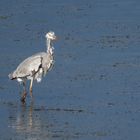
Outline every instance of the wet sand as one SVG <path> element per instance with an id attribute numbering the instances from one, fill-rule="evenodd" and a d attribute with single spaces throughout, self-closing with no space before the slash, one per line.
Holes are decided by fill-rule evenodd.
<path id="1" fill-rule="evenodd" d="M 117 0 L 119 1 L 109 0 L 105 1 L 101 0 L 79 0 L 73 1 L 57 0 L 32 0 L 24 2 L 20 1 L 0 0 L 0 65 L 0 115 L 0 140 L 52 140 L 54 139 L 61 140 L 134 140 L 139 139 L 140 121 L 139 122 L 140 112 L 140 19 L 140 4 L 139 0 Z M 55 66 L 43 80 L 40 84 L 34 83 L 33 91 L 34 97 L 33 103 L 28 95 L 26 104 L 23 104 L 19 101 L 22 88 L 16 81 L 10 81 L 7 76 L 25 58 L 37 52 L 45 51 L 45 33 L 51 30 L 55 31 L 60 40 L 54 43 L 55 51 Z"/>

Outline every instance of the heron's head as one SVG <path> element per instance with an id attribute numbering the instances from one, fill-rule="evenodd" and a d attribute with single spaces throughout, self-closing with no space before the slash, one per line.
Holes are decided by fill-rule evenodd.
<path id="1" fill-rule="evenodd" d="M 54 32 L 51 31 L 47 33 L 45 37 L 48 39 L 52 40 L 56 40 L 57 38 Z"/>

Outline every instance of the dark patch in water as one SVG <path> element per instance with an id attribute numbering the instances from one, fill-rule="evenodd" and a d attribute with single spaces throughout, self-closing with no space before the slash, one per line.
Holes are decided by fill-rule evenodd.
<path id="1" fill-rule="evenodd" d="M 6 20 L 12 16 L 12 14 L 10 15 L 0 15 L 0 20 Z"/>
<path id="2" fill-rule="evenodd" d="M 115 104 L 111 102 L 110 103 L 109 101 L 108 106 L 114 106 Z"/>
<path id="3" fill-rule="evenodd" d="M 84 110 L 78 109 L 69 109 L 55 108 L 47 108 L 49 109 L 41 108 L 35 108 L 34 111 L 45 111 L 43 110 L 50 111 L 58 111 L 71 112 L 80 112 L 78 113 L 84 112 Z"/>

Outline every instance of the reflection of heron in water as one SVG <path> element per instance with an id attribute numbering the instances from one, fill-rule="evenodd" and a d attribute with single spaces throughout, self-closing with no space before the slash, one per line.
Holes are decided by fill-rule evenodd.
<path id="1" fill-rule="evenodd" d="M 24 91 L 23 95 L 21 99 L 21 101 L 25 101 L 27 93 L 26 92 L 26 81 L 28 78 L 31 82 L 30 83 L 30 95 L 32 98 L 32 91 L 33 81 L 36 80 L 38 81 L 36 82 L 40 82 L 42 78 L 42 76 L 46 74 L 52 67 L 54 63 L 54 59 L 53 55 L 54 53 L 53 51 L 54 49 L 52 45 L 52 41 L 57 39 L 54 32 L 49 32 L 46 34 L 47 44 L 47 51 L 45 52 L 41 52 L 31 56 L 26 59 L 21 63 L 19 65 L 16 70 L 9 74 L 9 78 L 12 79 L 10 80 L 17 79 L 18 82 L 23 83 Z"/>
<path id="2" fill-rule="evenodd" d="M 13 110 L 10 114 L 10 118 L 9 116 L 10 122 L 10 127 L 14 128 L 19 133 L 23 133 L 23 132 L 27 133 L 25 132 L 33 133 L 37 131 L 40 131 L 41 126 L 41 122 L 39 113 L 38 112 L 36 116 L 35 114 L 33 104 L 32 102 L 31 104 L 28 108 L 28 106 L 25 105 L 27 104 L 22 104 L 19 109 L 17 107 L 16 113 L 14 112 L 13 114 Z"/>
<path id="3" fill-rule="evenodd" d="M 12 130 L 16 135 L 11 138 L 15 139 L 19 139 L 34 140 L 49 140 L 50 136 L 51 136 L 51 132 L 49 126 L 51 127 L 50 122 L 49 124 L 47 117 L 46 119 L 46 115 L 44 116 L 46 113 L 43 107 L 36 108 L 32 102 L 28 107 L 26 104 L 23 104 L 19 106 L 17 105 L 16 107 L 12 108 L 10 108 L 9 117 L 9 128 L 12 128 Z"/>

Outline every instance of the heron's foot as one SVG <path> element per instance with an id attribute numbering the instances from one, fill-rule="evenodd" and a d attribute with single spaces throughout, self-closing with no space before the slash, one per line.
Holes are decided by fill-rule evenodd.
<path id="1" fill-rule="evenodd" d="M 26 92 L 23 92 L 21 99 L 20 99 L 22 103 L 25 103 L 26 98 L 27 94 Z"/>

